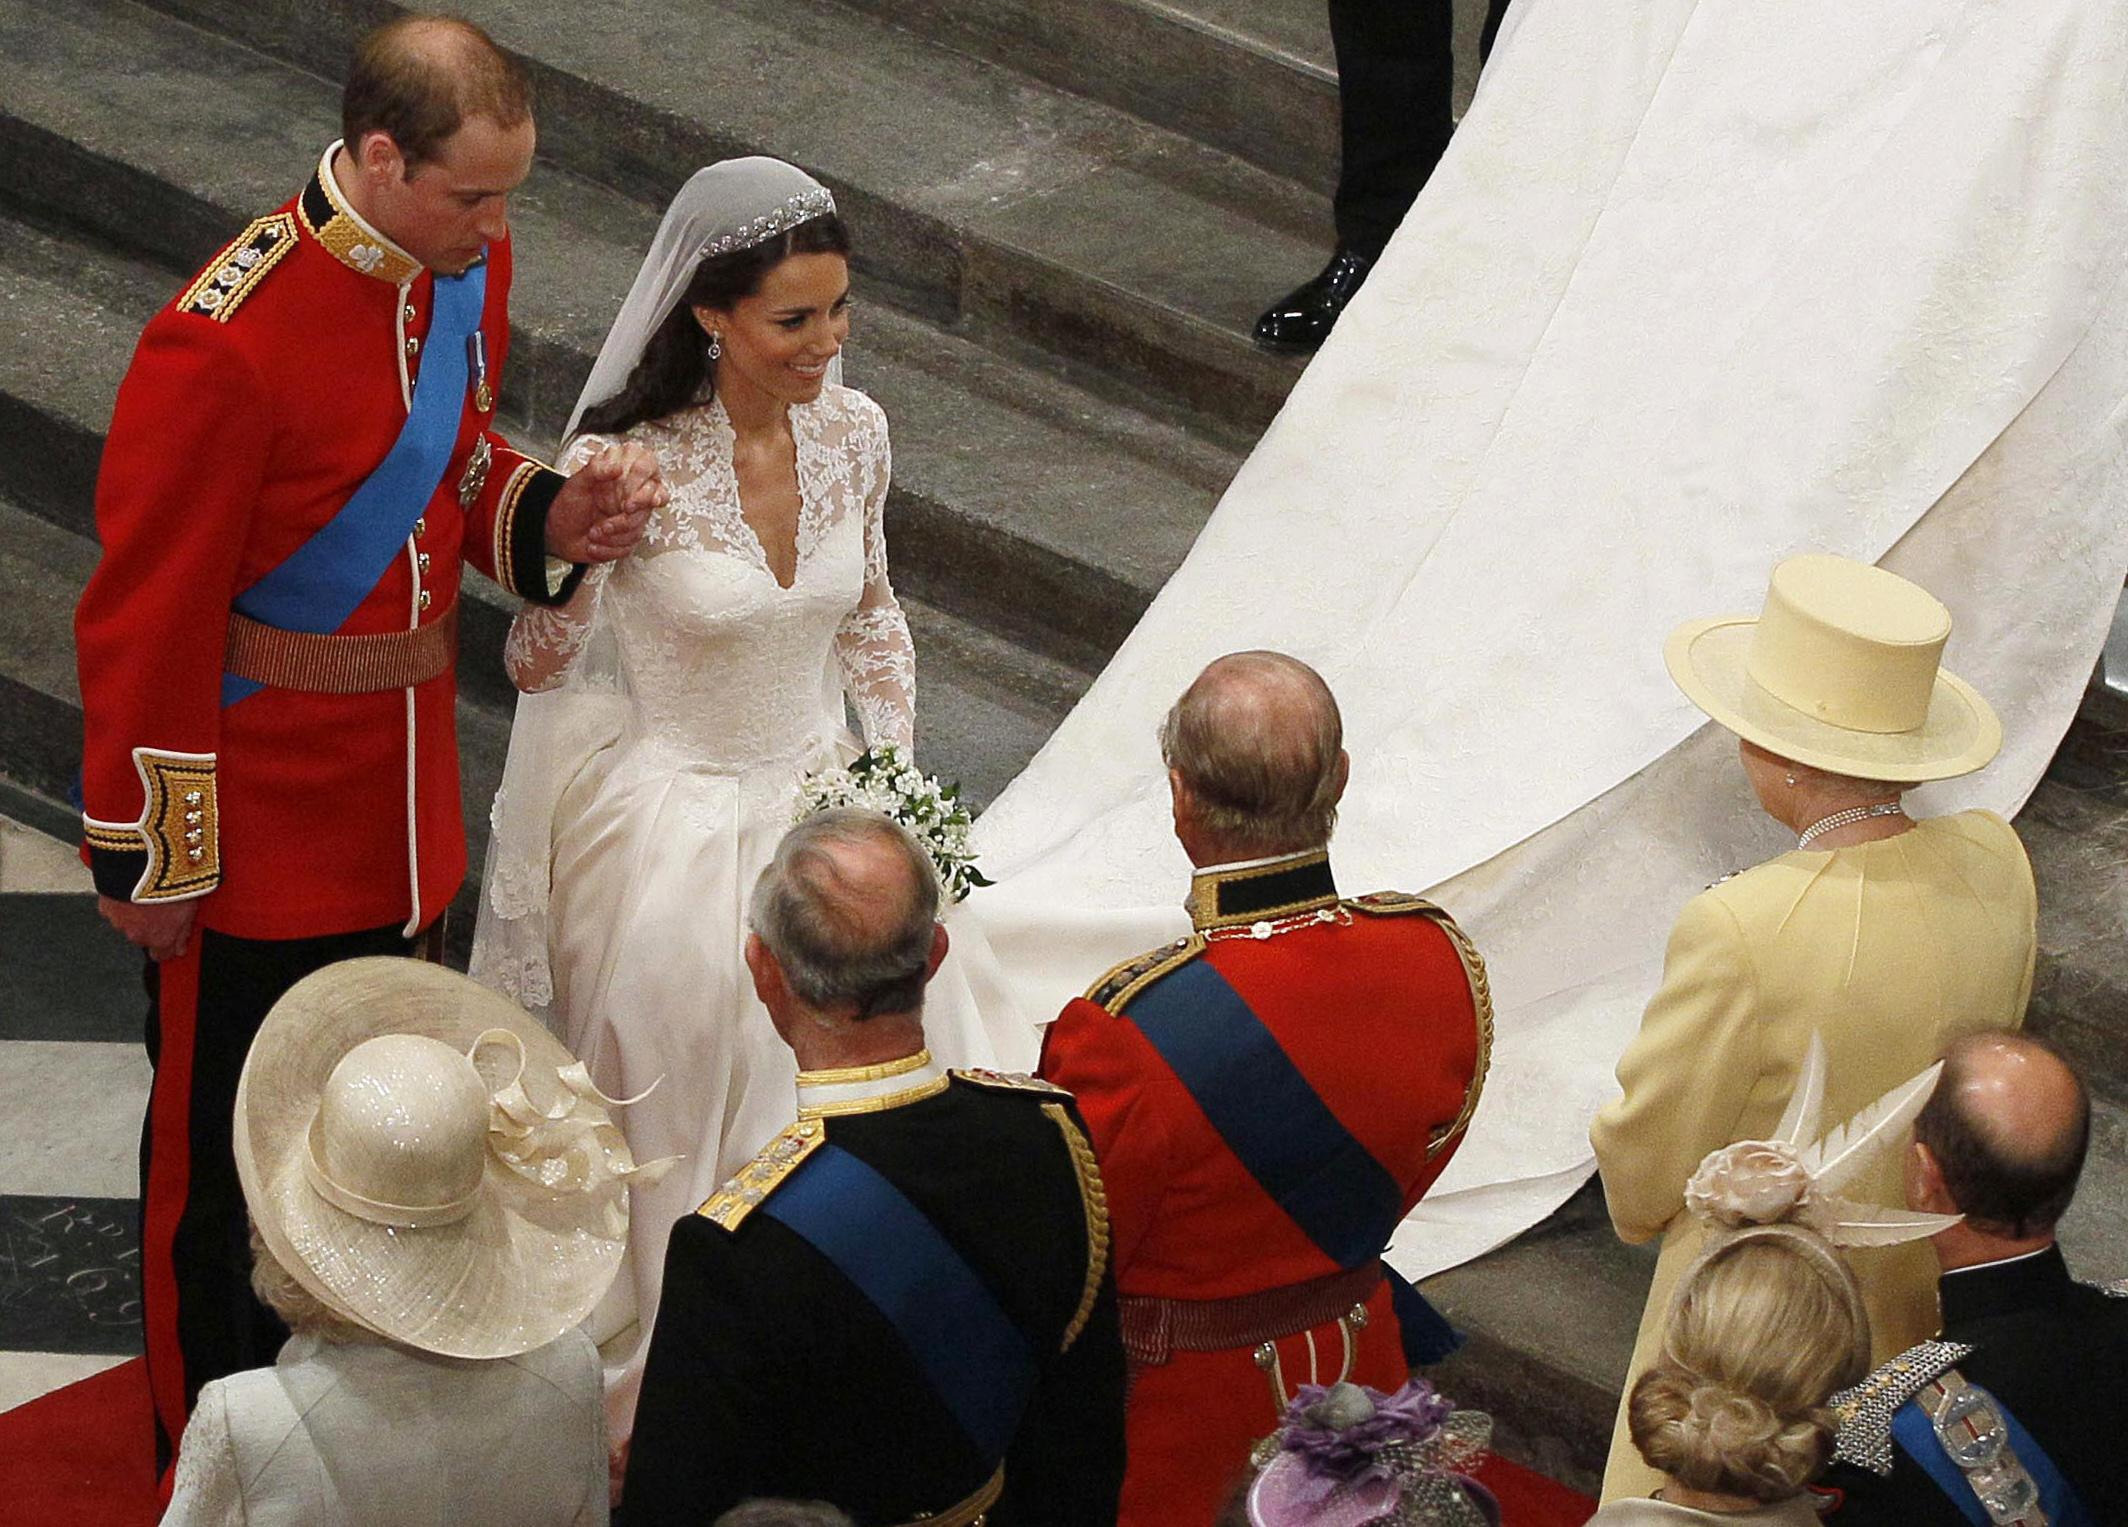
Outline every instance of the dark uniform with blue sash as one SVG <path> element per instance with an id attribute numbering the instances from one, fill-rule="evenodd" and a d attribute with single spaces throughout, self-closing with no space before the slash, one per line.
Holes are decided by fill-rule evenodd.
<path id="1" fill-rule="evenodd" d="M 1322 851 L 1199 872 L 1191 887 L 1192 936 L 1116 968 L 1049 1028 L 1041 1074 L 1071 1089 L 1087 1117 L 1108 1184 L 1123 1335 L 1133 1374 L 1122 1522 L 1143 1525 L 1210 1521 L 1298 1382 L 1350 1380 L 1394 1391 L 1414 1364 L 1447 1355 L 1455 1335 L 1380 1259 L 1394 1230 L 1447 1164 L 1477 1103 L 1489 1055 L 1491 1012 L 1482 960 L 1450 918 L 1422 898 L 1388 893 L 1341 900 Z"/>
<path id="2" fill-rule="evenodd" d="M 800 1075 L 801 1117 L 716 1196 L 673 1228 L 634 1430 L 620 1522 L 703 1524 L 755 1496 L 828 1500 L 866 1527 L 913 1522 L 1090 1527 L 1113 1522 L 1123 1470 L 1123 1374 L 1100 1169 L 1069 1094 L 1023 1078 L 944 1072 L 923 1053 L 886 1066 Z"/>
<path id="3" fill-rule="evenodd" d="M 456 276 L 431 273 L 361 220 L 333 184 L 330 149 L 303 193 L 239 233 L 147 326 L 116 401 L 97 487 L 100 562 L 78 606 L 76 636 L 85 730 L 82 781 L 86 856 L 101 894 L 138 903 L 198 901 L 196 932 L 186 957 L 150 966 L 149 1052 L 156 1067 L 144 1145 L 142 1279 L 151 1389 L 167 1446 L 204 1381 L 271 1362 L 284 1333 L 249 1293 L 246 1221 L 228 1140 L 237 1073 L 264 1012 L 293 981 L 337 957 L 407 952 L 458 890 L 466 864 L 455 737 L 455 654 L 460 577 L 466 562 L 525 598 L 552 600 L 544 517 L 564 478 L 506 445 L 490 428 L 508 339 L 509 245 Z"/>
<path id="4" fill-rule="evenodd" d="M 1941 1280 L 1943 1337 L 1901 1354 L 1834 1402 L 1843 1419 L 1836 1464 L 1822 1483 L 1843 1500 L 1832 1521 L 1864 1527 L 1956 1527 L 2021 1521 L 2031 1527 L 2109 1527 L 2128 1522 L 2128 1402 L 2122 1400 L 2121 1374 L 2128 1365 L 2128 1286 L 2093 1287 L 2072 1280 L 2057 1246 L 2030 1256 L 1951 1272 Z M 1993 1497 L 1999 1514 L 1990 1515 L 1982 1496 Z"/>

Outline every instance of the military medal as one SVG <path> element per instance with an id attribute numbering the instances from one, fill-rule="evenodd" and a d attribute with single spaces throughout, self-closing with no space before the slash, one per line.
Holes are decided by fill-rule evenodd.
<path id="1" fill-rule="evenodd" d="M 483 414 L 491 413 L 494 405 L 494 398 L 488 378 L 485 353 L 484 335 L 478 328 L 468 337 L 469 367 L 473 374 L 475 382 L 473 400 L 477 411 Z"/>

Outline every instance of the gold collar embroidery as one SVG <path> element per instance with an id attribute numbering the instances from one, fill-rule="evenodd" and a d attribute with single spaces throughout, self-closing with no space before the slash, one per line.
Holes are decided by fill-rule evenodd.
<path id="1" fill-rule="evenodd" d="M 310 183 L 297 203 L 303 225 L 332 256 L 350 269 L 396 287 L 403 286 L 419 275 L 423 267 L 418 261 L 367 223 L 347 202 L 333 176 L 332 163 L 343 142 L 336 140 L 325 152 Z"/>
<path id="2" fill-rule="evenodd" d="M 1327 850 L 1317 849 L 1241 866 L 1216 866 L 1198 871 L 1193 877 L 1186 905 L 1194 927 L 1201 932 L 1226 927 L 1246 925 L 1332 908 L 1338 905 L 1338 893 L 1329 867 Z"/>
<path id="3" fill-rule="evenodd" d="M 893 1061 L 871 1066 L 800 1072 L 797 1079 L 800 1120 L 804 1120 L 889 1110 L 939 1094 L 950 1084 L 946 1071 L 926 1049 Z"/>

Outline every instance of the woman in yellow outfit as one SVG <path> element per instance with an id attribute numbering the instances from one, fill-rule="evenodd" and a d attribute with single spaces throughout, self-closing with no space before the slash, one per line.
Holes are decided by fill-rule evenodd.
<path id="1" fill-rule="evenodd" d="M 1624 1095 L 1601 1112 L 1590 1131 L 1615 1228 L 1628 1243 L 1665 1238 L 1625 1388 L 1655 1359 L 1675 1280 L 1699 1253 L 1704 1227 L 1682 1212 L 1684 1184 L 1707 1151 L 1775 1128 L 1815 1030 L 1822 1033 L 1830 1062 L 1825 1117 L 1841 1120 L 1930 1063 L 1960 1033 L 2022 1023 L 2034 965 L 2036 898 L 2031 866 L 2013 829 L 1982 810 L 1917 820 L 1901 809 L 1906 787 L 1981 769 L 1999 748 L 2001 727 L 1985 701 L 1938 665 L 1951 617 L 1927 591 L 1880 569 L 1830 556 L 1802 556 L 1776 567 L 1761 616 L 1696 620 L 1672 634 L 1664 652 L 1671 674 L 1693 703 L 1740 738 L 1741 763 L 1765 812 L 1799 838 L 1795 849 L 1719 883 L 1686 904 L 1669 938 L 1663 980 L 1617 1070 Z M 1879 1362 L 1936 1331 L 1935 1264 L 1925 1242 L 1853 1252 Z M 1604 1500 L 1647 1494 L 1662 1482 L 1632 1448 L 1621 1413 L 1603 1485 Z M 1901 1202 L 1896 1152 L 1852 1190 L 1868 1202 Z"/>

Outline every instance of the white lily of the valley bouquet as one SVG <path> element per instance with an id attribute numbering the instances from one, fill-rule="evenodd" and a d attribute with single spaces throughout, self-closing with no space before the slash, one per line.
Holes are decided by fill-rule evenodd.
<path id="1" fill-rule="evenodd" d="M 958 786 L 922 772 L 890 743 L 866 749 L 845 767 L 821 771 L 806 778 L 801 785 L 793 821 L 800 821 L 825 809 L 855 807 L 880 812 L 908 830 L 925 850 L 934 865 L 949 902 L 962 901 L 972 889 L 992 883 L 976 869 L 970 842 L 972 816 L 959 799 Z"/>

